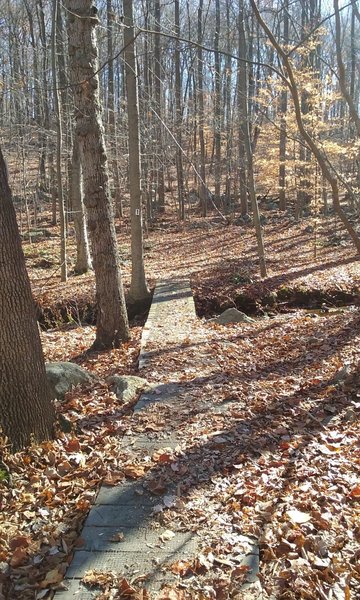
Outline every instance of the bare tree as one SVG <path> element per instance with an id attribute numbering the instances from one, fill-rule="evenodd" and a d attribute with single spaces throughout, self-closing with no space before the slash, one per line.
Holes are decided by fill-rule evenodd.
<path id="1" fill-rule="evenodd" d="M 67 269 L 66 226 L 62 170 L 62 152 L 63 144 L 62 121 L 60 97 L 58 87 L 56 50 L 57 46 L 57 30 L 58 12 L 60 8 L 58 0 L 53 0 L 52 25 L 52 47 L 51 51 L 52 61 L 53 92 L 54 96 L 57 141 L 56 150 L 56 175 L 58 195 L 58 199 L 60 218 L 60 228 L 61 240 L 60 249 L 61 281 L 67 281 Z"/>
<path id="2" fill-rule="evenodd" d="M 96 34 L 95 30 L 99 22 L 96 9 L 91 0 L 67 0 L 66 5 L 69 11 L 68 24 L 69 54 L 72 84 L 74 88 L 76 127 L 75 134 L 78 139 L 84 186 L 84 200 L 88 216 L 88 226 L 91 243 L 96 285 L 97 309 L 97 321 L 96 338 L 93 345 L 95 349 L 118 347 L 122 341 L 129 339 L 129 329 L 122 282 L 112 207 L 109 190 L 109 181 L 100 106 Z"/>
<path id="3" fill-rule="evenodd" d="M 130 302 L 136 304 L 148 301 L 149 293 L 146 282 L 144 265 L 143 248 L 142 206 L 141 183 L 140 143 L 139 122 L 139 110 L 137 80 L 137 64 L 135 52 L 133 12 L 132 0 L 123 0 L 124 22 L 125 26 L 124 33 L 125 57 L 126 88 L 127 96 L 128 126 L 129 166 L 131 224 L 131 245 L 132 267 L 129 297 Z"/>

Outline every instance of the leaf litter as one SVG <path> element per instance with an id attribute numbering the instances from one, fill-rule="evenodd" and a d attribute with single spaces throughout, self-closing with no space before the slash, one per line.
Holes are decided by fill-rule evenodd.
<path id="1" fill-rule="evenodd" d="M 0 598 L 49 599 L 59 587 L 76 548 L 82 548 L 81 527 L 102 482 L 113 486 L 129 478 L 159 497 L 159 518 L 169 535 L 189 529 L 198 535 L 199 550 L 192 560 L 177 560 L 167 568 L 178 580 L 154 595 L 159 599 L 210 598 L 352 599 L 360 596 L 359 461 L 359 313 L 357 309 L 334 311 L 330 316 L 294 309 L 288 314 L 271 314 L 250 324 L 221 326 L 201 321 L 181 347 L 157 353 L 143 375 L 151 382 L 177 382 L 181 389 L 176 404 L 156 405 L 133 415 L 129 407 L 120 406 L 104 380 L 111 374 L 135 374 L 141 327 L 133 327 L 133 340 L 116 351 L 78 357 L 93 341 L 93 327 L 76 327 L 42 333 L 45 352 L 49 360 L 77 360 L 100 377 L 96 385 L 71 391 L 57 408 L 74 426 L 70 434 L 57 430 L 57 438 L 10 456 L 5 443 L 1 445 L 0 515 Z M 251 262 L 239 261 L 238 229 L 216 227 L 213 236 L 199 234 L 189 229 L 177 228 L 154 235 L 149 258 L 149 272 L 164 276 L 181 272 L 185 242 L 192 243 L 194 264 L 201 259 L 191 275 L 194 288 L 206 305 L 227 307 L 239 292 L 258 299 L 269 289 L 279 289 L 301 263 L 310 243 L 305 241 L 296 266 L 292 249 L 284 256 L 277 247 L 276 222 L 267 239 L 273 276 L 261 283 Z M 323 270 L 316 262 L 305 266 L 298 282 L 309 289 L 322 287 L 328 294 L 337 286 L 350 292 L 354 287 L 355 266 L 346 248 L 323 248 L 320 261 L 334 265 Z M 147 573 L 125 577 L 120 574 L 90 572 L 83 581 L 99 589 L 99 598 L 153 598 L 144 587 Z M 181 432 L 176 450 L 164 446 L 149 456 L 122 442 L 123 435 L 135 438 L 144 431 L 159 438 L 170 431 Z M 260 564 L 257 581 L 245 592 L 240 589 L 250 570 L 242 560 L 258 547 Z M 252 283 L 236 284 L 245 263 Z M 247 229 L 241 243 L 252 248 Z M 121 531 L 114 543 L 123 541 Z"/>

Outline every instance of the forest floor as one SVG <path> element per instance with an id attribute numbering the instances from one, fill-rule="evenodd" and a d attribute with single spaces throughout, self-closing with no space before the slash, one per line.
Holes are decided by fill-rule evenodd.
<path id="1" fill-rule="evenodd" d="M 51 238 L 23 244 L 34 293 L 42 312 L 41 322 L 58 326 L 41 332 L 46 360 L 74 360 L 98 375 L 98 384 L 71 391 L 57 409 L 75 426 L 71 435 L 58 431 L 56 439 L 11 455 L 2 447 L 4 464 L 11 474 L 11 483 L 0 465 L 0 599 L 49 599 L 61 583 L 74 548 L 82 544 L 78 534 L 101 483 L 115 484 L 128 478 L 141 482 L 153 472 L 160 481 L 171 468 L 183 479 L 178 487 L 178 502 L 163 512 L 169 530 L 185 526 L 198 533 L 202 549 L 192 562 L 178 562 L 171 567 L 179 579 L 178 585 L 157 595 L 157 599 L 258 598 L 351 600 L 360 597 L 359 505 L 360 485 L 357 468 L 360 397 L 359 378 L 360 327 L 359 302 L 359 257 L 333 217 L 303 220 L 300 224 L 266 210 L 267 221 L 264 230 L 268 277 L 260 280 L 253 228 L 248 225 L 222 222 L 218 217 L 196 218 L 181 225 L 164 217 L 145 237 L 145 264 L 150 284 L 175 276 L 190 277 L 203 330 L 203 348 L 216 364 L 211 373 L 189 367 L 181 348 L 158 356 L 146 378 L 152 383 L 165 383 L 180 377 L 195 399 L 191 406 L 180 404 L 175 415 L 156 411 L 143 418 L 132 414 L 131 406 L 120 406 L 104 379 L 111 374 L 136 374 L 141 332 L 146 314 L 132 322 L 132 340 L 116 350 L 94 354 L 84 354 L 94 338 L 94 327 L 80 322 L 93 316 L 94 276 L 71 277 L 66 285 L 60 282 L 57 268 L 59 239 L 55 227 Z M 123 434 L 137 436 L 143 431 L 161 431 L 169 419 L 182 429 L 182 450 L 163 463 L 159 454 L 145 460 L 120 444 Z M 253 535 L 260 541 L 260 592 L 238 592 L 246 571 L 235 561 L 240 535 Z M 148 598 L 138 574 L 127 580 L 92 572 L 87 583 L 103 584 L 102 600 L 113 598 Z M 233 305 L 255 317 L 254 322 L 219 326 L 206 319 Z M 118 236 L 126 287 L 129 283 L 130 267 L 129 227 L 124 224 Z M 206 410 L 210 402 L 218 411 Z"/>

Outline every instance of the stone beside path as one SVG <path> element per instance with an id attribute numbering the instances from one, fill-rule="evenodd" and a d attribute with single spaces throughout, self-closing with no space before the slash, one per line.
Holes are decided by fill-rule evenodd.
<path id="1" fill-rule="evenodd" d="M 84 544 L 75 552 L 64 582 L 67 589 L 56 591 L 55 600 L 94 600 L 101 590 L 87 587 L 80 582 L 87 571 L 114 571 L 124 576 L 130 583 L 139 580 L 150 592 L 156 592 L 165 584 L 175 582 L 177 577 L 163 567 L 178 560 L 188 560 L 195 556 L 197 551 L 197 536 L 190 531 L 176 531 L 172 538 L 156 517 L 156 507 L 163 499 L 149 493 L 141 484 L 140 479 L 109 487 L 103 485 L 85 522 L 81 535 Z M 190 342 L 196 346 L 200 364 L 211 365 L 206 353 L 202 353 L 201 339 L 197 339 L 194 324 L 197 320 L 189 280 L 173 280 L 159 283 L 156 287 L 148 319 L 143 331 L 139 361 L 139 374 L 156 366 L 158 354 Z M 155 450 L 165 447 L 174 448 L 180 444 L 176 429 L 164 426 L 164 430 L 158 435 L 143 433 L 139 435 L 124 436 L 122 442 L 124 446 L 142 454 L 151 456 Z M 156 410 L 157 403 L 171 405 L 176 404 L 184 394 L 180 384 L 175 381 L 161 383 L 143 393 L 135 407 L 134 412 Z M 243 561 L 252 568 L 248 583 L 257 579 L 259 556 L 256 541 L 251 541 L 251 550 Z"/>

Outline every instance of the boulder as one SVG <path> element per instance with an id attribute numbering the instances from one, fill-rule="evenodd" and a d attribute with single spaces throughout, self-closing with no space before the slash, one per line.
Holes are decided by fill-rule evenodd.
<path id="1" fill-rule="evenodd" d="M 95 379 L 95 377 L 87 371 L 78 365 L 70 362 L 56 362 L 52 363 L 48 363 L 45 365 L 47 377 L 53 396 L 61 400 L 64 399 L 66 393 L 73 387 L 78 385 L 92 383 Z"/>
<path id="2" fill-rule="evenodd" d="M 213 322 L 224 325 L 224 324 L 233 323 L 245 322 L 250 323 L 254 322 L 254 319 L 250 318 L 244 313 L 240 311 L 235 308 L 230 308 L 225 310 L 222 314 L 212 320 Z"/>
<path id="3" fill-rule="evenodd" d="M 144 379 L 140 377 L 134 376 L 125 376 L 115 375 L 108 378 L 106 382 L 110 384 L 112 390 L 115 394 L 121 403 L 128 403 L 136 400 L 143 391 L 148 391 L 151 389 L 149 383 Z"/>

